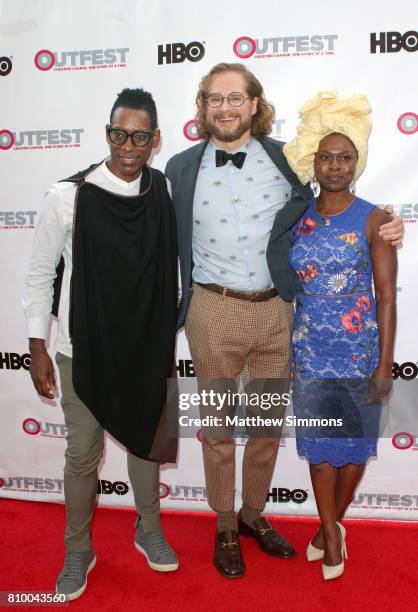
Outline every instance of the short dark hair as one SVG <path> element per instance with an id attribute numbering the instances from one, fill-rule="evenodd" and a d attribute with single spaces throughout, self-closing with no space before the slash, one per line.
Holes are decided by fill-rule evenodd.
<path id="1" fill-rule="evenodd" d="M 119 93 L 110 113 L 110 123 L 112 122 L 112 118 L 114 113 L 117 108 L 122 107 L 139 110 L 147 112 L 150 118 L 151 130 L 155 130 L 158 126 L 157 110 L 156 107 L 155 102 L 151 94 L 141 88 L 132 89 L 126 88 Z"/>

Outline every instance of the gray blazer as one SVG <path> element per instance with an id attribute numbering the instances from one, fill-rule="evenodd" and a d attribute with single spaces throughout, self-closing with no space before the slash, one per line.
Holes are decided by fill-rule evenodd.
<path id="1" fill-rule="evenodd" d="M 266 252 L 267 261 L 272 280 L 279 295 L 286 301 L 292 301 L 298 290 L 298 279 L 288 262 L 288 254 L 291 243 L 290 230 L 307 208 L 307 201 L 313 194 L 308 186 L 302 186 L 296 176 L 290 168 L 282 151 L 284 143 L 269 137 L 259 138 L 261 144 L 276 166 L 293 188 L 298 195 L 290 200 L 276 215 Z M 173 202 L 177 217 L 178 237 L 182 291 L 182 297 L 179 305 L 178 322 L 178 327 L 183 326 L 191 294 L 192 270 L 193 266 L 192 255 L 193 209 L 194 193 L 198 174 L 204 152 L 209 141 L 204 141 L 174 156 L 168 161 L 165 172 L 167 177 L 171 182 Z"/>

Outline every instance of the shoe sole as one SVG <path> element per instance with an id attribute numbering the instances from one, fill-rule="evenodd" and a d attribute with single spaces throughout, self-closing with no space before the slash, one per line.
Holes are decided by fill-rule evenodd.
<path id="1" fill-rule="evenodd" d="M 169 572 L 177 570 L 179 566 L 179 562 L 171 564 L 158 564 L 151 561 L 148 556 L 144 548 L 142 547 L 135 541 L 134 543 L 136 550 L 146 557 L 148 564 L 150 568 L 156 571 L 163 572 Z"/>
<path id="2" fill-rule="evenodd" d="M 78 598 L 83 594 L 86 589 L 87 585 L 87 577 L 91 570 L 95 567 L 96 563 L 96 555 L 92 560 L 88 568 L 87 569 L 86 576 L 86 580 L 85 582 L 80 589 L 70 594 L 64 594 L 66 597 L 66 601 L 72 601 Z M 63 595 L 61 594 L 63 593 L 59 593 L 58 589 L 58 585 L 56 585 L 56 593 Z"/>

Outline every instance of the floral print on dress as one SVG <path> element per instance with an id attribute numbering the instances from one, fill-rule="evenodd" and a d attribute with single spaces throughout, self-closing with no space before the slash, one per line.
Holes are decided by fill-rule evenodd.
<path id="1" fill-rule="evenodd" d="M 308 264 L 304 270 L 298 270 L 297 272 L 299 277 L 302 282 L 306 283 L 311 282 L 311 281 L 314 277 L 319 275 L 319 272 L 316 265 L 314 264 Z"/>
<path id="2" fill-rule="evenodd" d="M 370 298 L 366 296 L 360 296 L 356 301 L 356 306 L 362 310 L 366 311 L 364 312 L 368 312 L 372 309 L 372 304 Z"/>
<path id="3" fill-rule="evenodd" d="M 341 240 L 350 245 L 354 245 L 358 243 L 358 236 L 357 238 L 356 232 L 350 232 L 352 233 L 340 234 L 336 239 Z"/>
<path id="4" fill-rule="evenodd" d="M 299 226 L 299 230 L 302 235 L 308 235 L 314 231 L 317 226 L 317 222 L 313 220 L 310 216 L 306 216 L 308 217 L 303 218 Z"/>
<path id="5" fill-rule="evenodd" d="M 343 213 L 325 218 L 318 214 L 312 199 L 303 218 L 295 226 L 292 233 L 294 241 L 288 260 L 300 279 L 300 292 L 297 297 L 292 340 L 291 367 L 294 381 L 293 400 L 295 415 L 316 417 L 314 405 L 301 390 L 306 381 L 333 380 L 345 381 L 350 380 L 367 381 L 376 367 L 379 356 L 379 342 L 375 301 L 372 291 L 372 270 L 369 247 L 366 236 L 367 219 L 375 206 L 358 197 Z M 312 463 L 327 461 L 333 465 L 344 465 L 348 463 L 363 463 L 376 452 L 376 438 L 309 439 L 298 434 L 297 444 L 298 452 Z"/>
<path id="6" fill-rule="evenodd" d="M 331 293 L 339 293 L 347 287 L 348 282 L 348 278 L 346 274 L 341 273 L 337 273 L 328 278 L 327 285 L 328 288 Z"/>
<path id="7" fill-rule="evenodd" d="M 357 333 L 363 331 L 363 317 L 361 311 L 357 309 L 352 308 L 350 312 L 346 313 L 341 316 L 341 322 L 342 326 L 347 332 L 352 333 Z"/>

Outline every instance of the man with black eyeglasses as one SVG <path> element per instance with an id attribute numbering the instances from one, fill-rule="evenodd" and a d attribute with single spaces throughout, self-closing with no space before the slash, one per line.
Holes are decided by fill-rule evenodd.
<path id="1" fill-rule="evenodd" d="M 178 558 L 166 541 L 160 526 L 159 491 L 159 464 L 176 459 L 177 440 L 164 429 L 167 385 L 174 364 L 177 288 L 177 249 L 175 216 L 164 175 L 146 164 L 153 148 L 157 147 L 160 140 L 155 103 L 151 95 L 141 89 L 124 89 L 114 103 L 106 130 L 111 157 L 67 179 L 53 185 L 46 194 L 37 229 L 25 286 L 24 305 L 31 358 L 30 371 L 35 388 L 42 397 L 53 399 L 56 392 L 54 366 L 46 348 L 51 310 L 58 314 L 57 354 L 56 359 L 60 372 L 63 412 L 68 433 L 64 472 L 64 487 L 66 511 L 65 562 L 56 584 L 57 591 L 71 600 L 80 596 L 86 588 L 88 573 L 96 563 L 90 532 L 97 489 L 97 471 L 103 452 L 105 430 L 127 448 L 128 471 L 138 512 L 134 544 L 155 571 L 172 571 L 178 568 Z"/>

